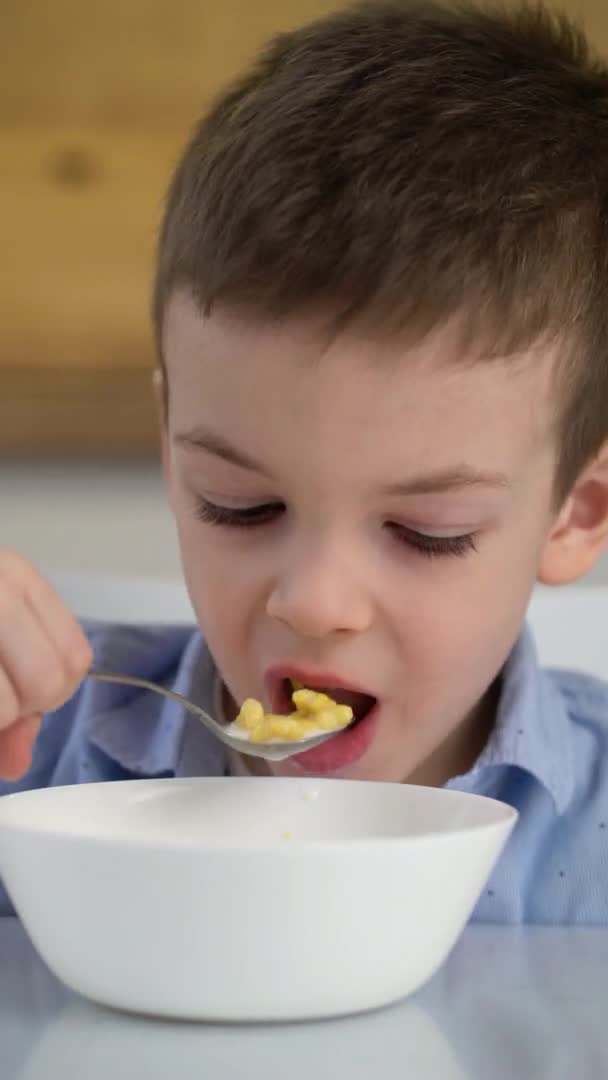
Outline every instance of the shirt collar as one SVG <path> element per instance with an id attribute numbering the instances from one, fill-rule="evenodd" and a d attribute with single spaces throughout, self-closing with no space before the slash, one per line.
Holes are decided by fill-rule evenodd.
<path id="1" fill-rule="evenodd" d="M 503 670 L 502 687 L 495 724 L 487 743 L 470 772 L 447 785 L 459 786 L 458 781 L 465 779 L 473 782 L 481 779 L 484 772 L 496 773 L 497 767 L 510 767 L 522 769 L 537 780 L 549 793 L 559 813 L 563 813 L 573 796 L 575 779 L 573 766 L 570 724 L 565 702 L 549 673 L 540 668 L 532 633 L 525 626 Z"/>

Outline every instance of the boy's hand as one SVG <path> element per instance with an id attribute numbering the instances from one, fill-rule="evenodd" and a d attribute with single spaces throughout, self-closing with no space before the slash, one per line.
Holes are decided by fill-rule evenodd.
<path id="1" fill-rule="evenodd" d="M 72 696 L 92 663 L 91 648 L 77 621 L 54 590 L 27 560 L 10 551 L 0 550 L 0 778 L 16 779 L 27 771 L 43 713 L 57 708 Z"/>

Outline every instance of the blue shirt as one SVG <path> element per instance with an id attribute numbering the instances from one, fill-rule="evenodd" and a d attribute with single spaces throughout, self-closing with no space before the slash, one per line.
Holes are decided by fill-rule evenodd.
<path id="1" fill-rule="evenodd" d="M 524 629 L 503 672 L 502 689 L 494 729 L 480 757 L 468 773 L 450 780 L 447 787 L 494 797 L 515 806 L 521 816 L 503 854 L 476 907 L 473 918 L 481 922 L 608 925 L 608 685 L 587 675 L 540 669 L 530 632 Z M 230 770 L 224 747 L 197 721 L 174 704 L 151 692 L 88 680 L 65 706 L 45 717 L 27 776 L 17 782 L 0 781 L 0 794 L 53 785 L 156 777 L 228 775 Z M 217 671 L 202 637 L 191 627 L 138 627 L 97 625 L 88 628 L 97 667 L 140 675 L 162 683 L 192 698 L 213 714 Z M 0 883 L 0 914 L 12 913 L 10 902 Z"/>

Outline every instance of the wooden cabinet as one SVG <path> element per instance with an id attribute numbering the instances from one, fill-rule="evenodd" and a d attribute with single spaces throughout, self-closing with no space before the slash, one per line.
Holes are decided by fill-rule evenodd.
<path id="1" fill-rule="evenodd" d="M 0 279 L 0 452 L 5 458 L 37 455 L 132 456 L 156 453 L 156 425 L 150 383 L 153 354 L 148 315 L 148 297 L 153 250 L 163 194 L 173 162 L 193 124 L 220 86 L 246 61 L 269 35 L 332 9 L 336 5 L 326 0 L 110 0 L 95 5 L 73 0 L 7 0 L 0 15 L 0 236 L 2 248 Z M 608 0 L 571 0 L 570 8 L 584 15 L 595 42 L 608 49 Z"/>
<path id="2" fill-rule="evenodd" d="M 0 17 L 0 233 L 2 252 L 0 278 L 0 454 L 5 458 L 46 455 L 132 456 L 156 453 L 156 420 L 150 385 L 153 353 L 148 314 L 151 265 L 163 194 L 174 161 L 197 118 L 226 79 L 239 69 L 270 34 L 330 9 L 320 0 L 108 0 L 96 5 L 73 0 L 7 0 Z"/>

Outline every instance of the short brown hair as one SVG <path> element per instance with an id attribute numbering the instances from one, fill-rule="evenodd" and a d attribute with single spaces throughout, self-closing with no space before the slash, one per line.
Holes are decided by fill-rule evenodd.
<path id="1" fill-rule="evenodd" d="M 172 291 L 184 286 L 206 312 L 217 301 L 246 305 L 271 318 L 331 305 L 338 320 L 358 320 L 371 331 L 423 333 L 455 315 L 496 351 L 508 351 L 547 338 L 567 344 L 559 412 L 560 459 L 556 484 L 561 499 L 608 436 L 608 67 L 592 55 L 582 32 L 568 19 L 534 3 L 507 8 L 446 0 L 388 0 L 359 4 L 274 39 L 253 68 L 223 94 L 198 127 L 174 174 L 161 230 L 154 294 L 154 323 L 162 363 L 162 319 Z"/>

